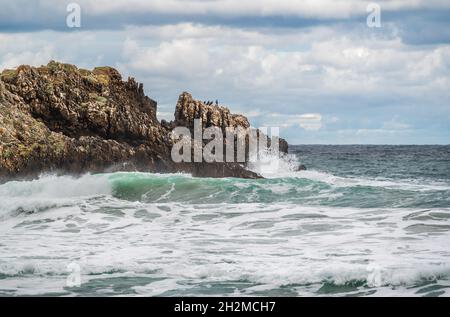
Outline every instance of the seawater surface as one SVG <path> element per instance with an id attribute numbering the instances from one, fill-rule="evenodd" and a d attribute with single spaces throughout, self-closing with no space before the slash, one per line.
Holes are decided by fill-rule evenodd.
<path id="1" fill-rule="evenodd" d="M 253 166 L 268 178 L 261 180 L 195 178 L 182 174 L 123 173 L 86 175 L 79 177 L 44 175 L 33 181 L 9 182 L 0 185 L 0 295 L 110 296 L 119 295 L 164 296 L 394 296 L 450 296 L 450 146 L 292 146 L 290 158 L 279 162 L 278 169 L 265 173 L 264 166 Z M 308 171 L 294 172 L 295 166 L 300 162 L 308 167 Z"/>

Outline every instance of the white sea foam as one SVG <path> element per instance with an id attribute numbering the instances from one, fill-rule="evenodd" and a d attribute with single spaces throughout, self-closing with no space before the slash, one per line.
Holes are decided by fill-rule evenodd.
<path id="1" fill-rule="evenodd" d="M 434 226 L 445 226 L 450 221 L 450 209 L 429 210 L 377 208 L 369 209 L 324 207 L 302 207 L 287 203 L 265 204 L 229 204 L 196 205 L 180 203 L 156 203 L 128 202 L 111 197 L 102 199 L 85 199 L 93 194 L 74 187 L 75 193 L 64 194 L 81 202 L 72 206 L 52 208 L 44 212 L 5 219 L 0 223 L 0 273 L 7 276 L 0 280 L 0 289 L 23 295 L 40 294 L 52 292 L 115 294 L 109 285 L 115 281 L 131 279 L 129 291 L 142 295 L 187 294 L 207 294 L 208 289 L 226 292 L 226 287 L 233 289 L 232 295 L 270 294 L 281 287 L 297 294 L 315 294 L 326 283 L 337 285 L 356 283 L 384 293 L 395 287 L 408 295 L 408 288 L 428 280 L 443 286 L 450 286 L 450 253 L 447 248 L 450 238 L 448 231 L 436 231 Z M 74 262 L 81 266 L 82 286 L 78 289 L 66 289 L 67 265 Z M 429 229 L 414 232 L 414 225 L 428 225 Z M 422 220 L 434 213 L 449 216 Z M 100 284 L 104 280 L 105 286 L 94 288 L 87 286 Z M 104 190 L 98 190 L 96 194 L 105 195 Z"/>
<path id="2" fill-rule="evenodd" d="M 1 211 L 0 228 L 0 288 L 4 294 L 35 295 L 56 292 L 71 294 L 117 295 L 111 285 L 117 282 L 130 287 L 124 291 L 141 295 L 206 294 L 212 289 L 217 293 L 231 295 L 270 295 L 286 289 L 293 295 L 318 295 L 330 285 L 346 285 L 353 293 L 374 289 L 375 295 L 394 294 L 422 295 L 431 292 L 419 286 L 432 282 L 440 287 L 439 292 L 447 296 L 450 288 L 450 208 L 354 208 L 350 207 L 306 206 L 285 202 L 262 203 L 257 201 L 250 203 L 166 202 L 179 190 L 191 190 L 214 185 L 211 195 L 216 195 L 218 189 L 232 185 L 239 189 L 233 195 L 256 195 L 261 188 L 259 181 L 223 180 L 199 180 L 186 175 L 155 175 L 143 173 L 119 173 L 98 175 L 86 175 L 80 178 L 45 176 L 33 181 L 0 184 Z M 147 203 L 144 195 L 140 201 L 123 200 L 114 195 L 114 183 L 126 184 L 154 178 L 162 181 L 165 189 L 159 198 Z M 395 182 L 387 184 L 383 181 L 343 178 L 316 171 L 295 172 L 293 178 L 305 178 L 337 187 L 354 186 L 406 186 Z M 77 263 L 81 269 L 82 285 L 79 289 L 67 288 L 66 282 L 69 263 Z M 278 179 L 270 180 L 272 193 L 283 197 L 296 185 Z M 317 199 L 329 199 L 333 192 L 327 191 L 316 194 Z M 19 209 L 23 212 L 18 215 L 13 213 Z M 125 187 L 125 192 L 136 187 Z M 257 191 L 248 191 L 253 186 Z"/>
<path id="3" fill-rule="evenodd" d="M 249 169 L 267 178 L 275 178 L 288 177 L 293 175 L 291 174 L 298 170 L 299 164 L 297 157 L 295 155 L 289 154 L 284 155 L 280 156 L 278 153 L 266 152 L 261 152 L 259 156 L 258 160 L 249 162 Z"/>
<path id="4" fill-rule="evenodd" d="M 262 153 L 256 162 L 250 162 L 249 169 L 262 175 L 267 178 L 294 178 L 307 179 L 326 183 L 333 186 L 340 187 L 366 186 L 373 187 L 382 187 L 392 189 L 398 189 L 422 191 L 450 190 L 449 184 L 442 182 L 429 180 L 407 179 L 399 179 L 377 178 L 373 179 L 361 177 L 345 177 L 337 176 L 327 172 L 314 170 L 306 170 L 298 171 L 299 163 L 297 156 L 290 154 L 281 156 L 270 153 Z"/>
<path id="5" fill-rule="evenodd" d="M 81 197 L 91 197 L 111 194 L 111 186 L 106 175 L 93 175 L 87 174 L 78 178 L 67 176 L 43 175 L 37 179 L 29 181 L 13 181 L 0 185 L 0 219 L 6 216 L 10 212 L 17 211 L 31 213 L 54 207 L 77 203 Z"/>
<path id="6" fill-rule="evenodd" d="M 382 178 L 378 178 L 372 179 L 360 177 L 341 177 L 325 172 L 313 170 L 309 170 L 305 171 L 301 171 L 290 175 L 293 177 L 303 178 L 326 183 L 338 187 L 352 187 L 357 186 L 380 187 L 391 189 L 398 189 L 418 191 L 450 190 L 450 186 L 448 184 L 441 182 L 436 182 L 430 181 L 426 183 L 423 181 L 418 182 L 416 179 L 408 179 L 398 180 Z"/>

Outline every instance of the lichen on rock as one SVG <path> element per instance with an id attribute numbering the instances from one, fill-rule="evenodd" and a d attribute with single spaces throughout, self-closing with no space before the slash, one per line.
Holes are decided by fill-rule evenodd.
<path id="1" fill-rule="evenodd" d="M 185 171 L 201 176 L 224 177 L 259 177 L 239 164 L 225 163 L 175 164 L 170 155 L 173 141 L 170 137 L 172 128 L 181 125 L 190 126 L 195 118 L 202 118 L 206 126 L 212 125 L 222 127 L 250 126 L 246 117 L 230 113 L 229 108 L 209 106 L 192 98 L 189 93 L 182 93 L 176 107 L 174 122 L 161 124 L 157 119 L 157 103 L 144 94 L 143 86 L 130 77 L 125 82 L 118 71 L 110 67 L 96 67 L 92 71 L 78 68 L 73 65 L 50 61 L 47 65 L 38 67 L 23 65 L 13 70 L 2 70 L 0 77 L 0 178 L 5 179 L 16 177 L 35 176 L 43 172 L 78 173 L 123 170 L 133 170 L 155 172 L 166 172 Z"/>

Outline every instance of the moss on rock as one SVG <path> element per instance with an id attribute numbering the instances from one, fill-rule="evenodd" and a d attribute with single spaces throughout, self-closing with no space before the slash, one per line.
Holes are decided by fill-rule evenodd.
<path id="1" fill-rule="evenodd" d="M 14 80 L 17 76 L 17 70 L 10 69 L 6 69 L 4 70 L 3 70 L 0 76 L 1 80 L 2 80 L 6 82 L 10 82 Z"/>

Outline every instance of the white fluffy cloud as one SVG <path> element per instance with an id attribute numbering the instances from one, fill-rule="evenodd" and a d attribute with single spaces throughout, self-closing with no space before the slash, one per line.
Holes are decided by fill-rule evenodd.
<path id="1" fill-rule="evenodd" d="M 296 90 L 300 93 L 343 94 L 376 94 L 381 93 L 419 95 L 440 93 L 445 93 L 450 83 L 450 73 L 446 72 L 450 64 L 450 45 L 445 45 L 432 48 L 417 47 L 405 45 L 399 37 L 381 38 L 366 38 L 353 34 L 341 34 L 314 28 L 305 30 L 300 34 L 291 30 L 280 36 L 275 33 L 235 30 L 234 28 L 205 26 L 190 24 L 181 24 L 162 27 L 133 28 L 127 32 L 128 36 L 123 49 L 126 61 L 124 65 L 131 72 L 145 73 L 153 75 L 196 79 L 199 85 L 210 87 L 214 85 L 232 85 L 234 89 L 279 94 Z M 158 42 L 148 44 L 156 33 L 160 36 Z M 405 87 L 414 87 L 414 90 L 405 90 Z"/>
<path id="2" fill-rule="evenodd" d="M 382 30 L 372 30 L 366 27 L 365 21 L 329 24 L 325 23 L 300 28 L 260 26 L 245 27 L 231 24 L 188 22 L 169 22 L 160 24 L 136 23 L 129 19 L 130 24 L 116 28 L 52 31 L 0 33 L 0 68 L 9 68 L 24 64 L 41 65 L 53 59 L 76 64 L 84 69 L 104 64 L 117 67 L 125 78 L 130 75 L 143 82 L 147 93 L 159 102 L 159 116 L 170 119 L 179 93 L 185 90 L 192 92 L 195 98 L 213 100 L 218 99 L 233 111 L 247 114 L 255 126 L 279 126 L 283 136 L 293 143 L 367 142 L 372 143 L 389 142 L 443 142 L 450 137 L 450 45 L 446 43 L 427 45 L 414 45 L 403 40 L 399 24 L 384 22 Z M 200 15 L 263 16 L 290 15 L 322 17 L 346 17 L 358 13 L 364 1 L 243 1 L 136 1 L 131 5 L 121 1 L 82 1 L 80 3 L 85 13 L 97 16 L 119 13 L 186 14 Z M 436 1 L 399 1 L 380 1 L 385 10 L 396 10 L 435 7 L 445 9 L 450 5 Z M 53 1 L 40 1 L 41 6 L 50 7 Z M 0 14 L 0 26 L 4 18 L 7 10 Z M 28 15 L 27 10 L 22 15 L 15 11 L 15 17 Z M 15 7 L 14 1 L 5 6 Z"/>

